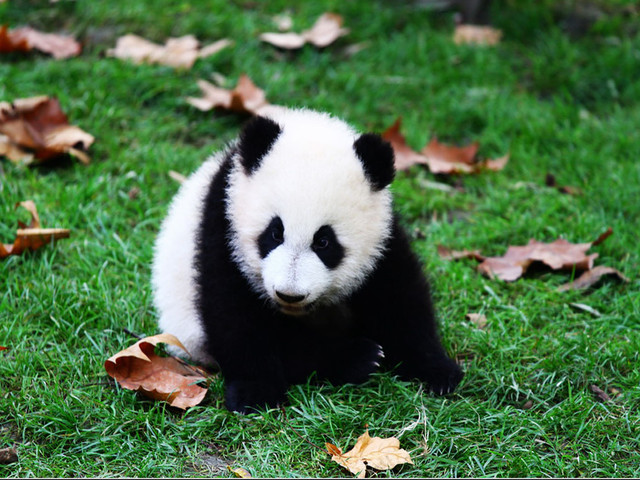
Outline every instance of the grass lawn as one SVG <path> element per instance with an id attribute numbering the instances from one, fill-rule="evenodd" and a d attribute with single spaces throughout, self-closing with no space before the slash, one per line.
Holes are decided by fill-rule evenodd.
<path id="1" fill-rule="evenodd" d="M 0 242 L 12 243 L 17 221 L 27 219 L 14 203 L 33 198 L 45 227 L 71 228 L 71 237 L 33 253 L 0 261 L 0 345 L 10 348 L 0 353 L 0 448 L 16 446 L 20 461 L 0 468 L 0 477 L 114 477 L 231 476 L 227 463 L 261 477 L 336 477 L 350 474 L 294 433 L 322 446 L 327 441 L 348 450 L 367 425 L 372 436 L 396 436 L 415 462 L 376 476 L 423 477 L 547 476 L 640 477 L 640 297 L 638 233 L 640 229 L 640 11 L 633 0 L 546 1 L 494 1 L 492 23 L 505 32 L 497 47 L 456 46 L 452 41 L 454 13 L 430 10 L 419 2 L 370 0 L 297 2 L 118 0 L 108 2 L 11 0 L 0 5 L 0 23 L 72 33 L 85 44 L 81 57 L 60 61 L 36 53 L 0 55 L 0 101 L 45 94 L 57 96 L 72 122 L 96 136 L 89 167 L 72 160 L 34 168 L 0 161 Z M 183 97 L 199 95 L 196 80 L 219 72 L 232 88 L 241 73 L 247 73 L 275 104 L 331 111 L 363 130 L 382 131 L 402 115 L 404 134 L 416 150 L 434 135 L 448 143 L 481 142 L 480 155 L 491 158 L 512 152 L 506 170 L 456 178 L 436 178 L 420 166 L 399 174 L 393 185 L 397 204 L 433 285 L 445 346 L 467 372 L 457 392 L 442 399 L 426 393 L 418 383 L 400 382 L 387 372 L 378 374 L 363 386 L 300 385 L 290 389 L 286 424 L 279 410 L 245 416 L 227 412 L 222 405 L 222 381 L 215 381 L 204 403 L 183 413 L 116 387 L 105 374 L 104 359 L 135 341 L 124 329 L 148 336 L 157 332 L 149 278 L 153 240 L 178 184 L 167 175 L 171 169 L 188 175 L 209 154 L 236 136 L 246 117 L 222 112 L 200 112 L 186 103 Z M 592 241 L 610 225 L 615 234 L 592 250 L 600 255 L 595 264 L 615 267 L 632 279 L 627 285 L 608 281 L 588 292 L 557 292 L 557 287 L 571 279 L 571 273 L 536 272 L 509 284 L 477 274 L 473 261 L 448 262 L 437 256 L 436 244 L 501 256 L 508 246 L 564 238 L 575 243 Z M 192 34 L 206 44 L 227 36 L 236 44 L 182 72 L 164 66 L 139 66 L 105 56 L 120 35 L 132 32 L 161 43 L 169 36 Z M 296 32 L 309 27 L 326 10 L 342 14 L 351 33 L 323 51 L 308 46 L 297 52 L 282 52 L 258 40 L 259 33 L 276 30 L 273 15 L 290 12 Z M 566 195 L 544 185 L 547 172 L 561 184 L 581 188 L 583 195 Z M 481 330 L 464 318 L 467 313 L 485 313 L 489 325 Z M 428 187 L 433 180 L 463 187 L 446 192 Z M 605 390 L 613 399 L 603 403 L 590 391 L 591 384 Z M 367 48 L 349 57 L 344 48 L 362 41 Z M 575 307 L 576 303 L 591 306 L 600 316 Z M 589 17 L 594 21 L 588 30 L 579 28 Z"/>

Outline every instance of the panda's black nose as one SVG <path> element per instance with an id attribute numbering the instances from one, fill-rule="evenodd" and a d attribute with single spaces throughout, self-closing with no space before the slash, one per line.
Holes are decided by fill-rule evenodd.
<path id="1" fill-rule="evenodd" d="M 298 303 L 302 301 L 306 298 L 306 295 L 292 295 L 286 294 L 276 290 L 275 294 L 276 292 L 277 297 L 286 302 L 291 304 Z"/>

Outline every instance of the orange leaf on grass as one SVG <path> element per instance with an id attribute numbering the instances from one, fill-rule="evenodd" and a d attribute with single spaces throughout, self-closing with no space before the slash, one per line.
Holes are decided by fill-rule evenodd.
<path id="1" fill-rule="evenodd" d="M 162 357 L 155 354 L 155 346 L 159 343 L 164 343 L 176 346 L 186 351 L 185 347 L 181 343 L 175 336 L 165 333 L 141 339 L 130 347 L 114 355 L 105 361 L 105 368 L 108 374 L 113 378 L 124 388 L 137 391 L 148 397 L 158 400 L 167 402 L 172 406 L 183 409 L 199 404 L 206 394 L 207 389 L 195 384 L 204 380 L 210 375 L 201 368 L 189 365 L 173 357 Z"/>
<path id="2" fill-rule="evenodd" d="M 490 46 L 498 44 L 502 37 L 502 31 L 488 26 L 465 24 L 461 24 L 456 26 L 454 33 L 454 43 L 459 44 L 464 44 L 485 45 Z"/>
<path id="3" fill-rule="evenodd" d="M 354 447 L 346 453 L 342 453 L 341 449 L 334 445 L 329 443 L 326 444 L 327 451 L 332 456 L 332 460 L 346 468 L 352 473 L 357 475 L 358 478 L 364 478 L 366 474 L 367 465 L 377 470 L 386 470 L 394 468 L 397 464 L 408 463 L 414 464 L 406 450 L 399 448 L 399 441 L 396 437 L 391 437 L 383 439 L 379 437 L 370 437 L 367 430 L 365 433 L 359 437 Z"/>
<path id="4" fill-rule="evenodd" d="M 46 96 L 40 96 L 14 100 L 12 103 L 0 101 L 0 153 L 5 154 L 10 160 L 30 162 L 34 157 L 39 163 L 64 154 L 71 154 L 86 164 L 91 160 L 85 152 L 94 141 L 94 137 L 75 126 L 69 124 L 67 116 L 61 109 L 59 101 L 55 98 L 50 98 Z"/>
<path id="5" fill-rule="evenodd" d="M 605 276 L 612 276 L 622 282 L 628 283 L 630 280 L 618 270 L 611 267 L 603 266 L 598 266 L 586 271 L 572 282 L 561 285 L 558 289 L 560 291 L 564 291 L 574 289 L 585 289 L 595 285 Z"/>
<path id="6" fill-rule="evenodd" d="M 264 33 L 259 36 L 261 40 L 283 49 L 299 49 L 307 43 L 310 43 L 320 48 L 326 47 L 342 36 L 346 35 L 350 30 L 342 28 L 343 20 L 340 15 L 333 13 L 323 13 L 317 20 L 311 29 L 303 31 L 299 34 L 291 32 L 285 33 Z"/>
<path id="7" fill-rule="evenodd" d="M 7 350 L 8 348 L 9 347 L 0 346 L 0 351 L 3 350 Z"/>
<path id="8" fill-rule="evenodd" d="M 115 48 L 107 50 L 107 55 L 117 58 L 130 60 L 137 64 L 145 63 L 166 65 L 175 68 L 191 69 L 197 59 L 212 55 L 233 43 L 227 39 L 223 39 L 201 48 L 200 43 L 193 34 L 175 38 L 169 38 L 163 46 L 133 34 L 128 34 L 117 39 Z"/>
<path id="9" fill-rule="evenodd" d="M 0 26 L 0 53 L 21 52 L 27 52 L 33 49 L 50 54 L 57 59 L 63 59 L 79 55 L 81 51 L 81 45 L 72 37 L 63 35 L 41 32 L 29 27 L 24 27 L 8 30 L 7 26 Z"/>
<path id="10" fill-rule="evenodd" d="M 239 78 L 236 87 L 230 90 L 218 87 L 204 80 L 198 80 L 198 85 L 202 91 L 204 97 L 189 97 L 186 99 L 188 103 L 202 111 L 206 111 L 216 108 L 220 108 L 237 112 L 255 115 L 266 113 L 271 109 L 278 109 L 283 107 L 272 105 L 267 102 L 264 90 L 258 88 L 246 74 L 242 74 Z"/>
<path id="11" fill-rule="evenodd" d="M 425 156 L 409 147 L 405 138 L 400 131 L 400 129 L 402 120 L 400 116 L 394 123 L 381 134 L 382 138 L 390 143 L 394 151 L 395 163 L 395 167 L 397 171 L 406 170 L 415 164 L 426 164 L 427 160 Z"/>
<path id="12" fill-rule="evenodd" d="M 586 255 L 586 251 L 592 246 L 601 243 L 613 232 L 610 228 L 593 242 L 574 244 L 560 238 L 550 243 L 538 242 L 532 238 L 526 246 L 510 246 L 502 257 L 486 257 L 478 267 L 480 272 L 491 278 L 495 276 L 506 281 L 513 281 L 519 278 L 533 262 L 541 262 L 554 270 L 574 270 L 583 271 L 592 269 L 594 260 L 598 257 L 597 253 Z"/>
<path id="13" fill-rule="evenodd" d="M 71 230 L 58 228 L 41 228 L 38 214 L 36 208 L 35 203 L 30 200 L 16 204 L 17 207 L 21 206 L 29 211 L 31 215 L 31 221 L 28 226 L 20 222 L 16 234 L 16 238 L 12 244 L 6 244 L 0 243 L 0 258 L 4 258 L 10 255 L 19 255 L 28 250 L 36 250 L 56 240 L 63 238 L 68 238 Z"/>

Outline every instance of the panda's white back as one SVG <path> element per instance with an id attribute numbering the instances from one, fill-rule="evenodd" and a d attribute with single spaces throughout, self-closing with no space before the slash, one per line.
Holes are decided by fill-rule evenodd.
<path id="1" fill-rule="evenodd" d="M 180 339 L 194 359 L 207 364 L 213 363 L 213 358 L 204 350 L 204 331 L 196 309 L 196 291 L 194 262 L 196 245 L 196 236 L 202 216 L 202 205 L 211 182 L 220 167 L 225 153 L 219 153 L 203 163 L 182 185 L 172 202 L 167 216 L 163 222 L 155 244 L 152 271 L 152 282 L 154 290 L 154 302 L 159 315 L 158 325 L 163 332 L 172 334 Z M 174 353 L 181 353 L 174 349 Z"/>

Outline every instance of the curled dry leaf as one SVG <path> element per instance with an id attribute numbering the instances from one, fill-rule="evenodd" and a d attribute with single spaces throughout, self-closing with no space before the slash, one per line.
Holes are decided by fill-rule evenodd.
<path id="1" fill-rule="evenodd" d="M 63 238 L 68 238 L 71 230 L 58 228 L 41 228 L 38 214 L 34 202 L 29 200 L 16 204 L 17 207 L 21 206 L 30 212 L 32 219 L 28 226 L 19 222 L 20 228 L 17 229 L 16 238 L 12 244 L 6 244 L 0 243 L 0 258 L 4 258 L 10 255 L 19 255 L 28 250 L 36 250 L 56 240 Z"/>
<path id="2" fill-rule="evenodd" d="M 499 158 L 479 161 L 477 157 L 479 146 L 478 141 L 463 147 L 454 146 L 441 143 L 434 137 L 420 152 L 416 152 L 408 146 L 404 137 L 400 132 L 401 119 L 399 117 L 394 124 L 382 133 L 382 137 L 391 143 L 395 154 L 395 165 L 397 170 L 405 170 L 416 164 L 425 164 L 433 174 L 446 174 L 477 173 L 485 169 L 495 171 L 502 170 L 506 165 L 509 159 L 509 154 Z"/>
<path id="3" fill-rule="evenodd" d="M 245 469 L 240 467 L 234 468 L 230 467 L 232 466 L 227 466 L 228 471 L 232 473 L 238 478 L 252 478 L 251 474 Z"/>
<path id="4" fill-rule="evenodd" d="M 242 74 L 240 77 L 236 86 L 233 90 L 228 90 L 214 85 L 204 80 L 198 80 L 198 84 L 204 96 L 199 98 L 193 97 L 189 97 L 186 99 L 189 104 L 203 111 L 207 111 L 216 108 L 220 108 L 242 113 L 248 113 L 253 115 L 262 114 L 266 114 L 271 109 L 275 109 L 284 108 L 279 106 L 268 104 L 264 91 L 256 86 L 253 82 L 246 74 Z"/>
<path id="5" fill-rule="evenodd" d="M 491 46 L 499 43 L 502 37 L 502 31 L 488 26 L 484 26 L 467 24 L 461 24 L 456 26 L 453 39 L 456 44 L 464 44 L 487 45 Z"/>
<path id="6" fill-rule="evenodd" d="M 585 289 L 595 285 L 605 276 L 612 276 L 620 281 L 627 283 L 627 282 L 631 281 L 619 271 L 611 267 L 603 266 L 598 266 L 586 271 L 572 282 L 561 285 L 558 289 L 560 291 L 565 291 L 573 289 Z"/>
<path id="7" fill-rule="evenodd" d="M 67 117 L 61 109 L 59 101 L 55 98 L 50 98 L 46 96 L 40 96 L 14 100 L 12 103 L 0 102 L 0 154 L 5 154 L 11 161 L 22 161 L 27 163 L 34 160 L 42 162 L 64 154 L 69 154 L 76 157 L 85 164 L 89 163 L 89 158 L 85 152 L 94 141 L 94 137 L 75 126 L 69 124 Z"/>
<path id="8" fill-rule="evenodd" d="M 611 401 L 611 399 L 609 395 L 596 385 L 590 385 L 590 390 L 595 394 L 596 398 L 602 402 L 607 402 Z"/>
<path id="9" fill-rule="evenodd" d="M 0 464 L 5 465 L 17 462 L 18 461 L 18 457 L 16 449 L 11 447 L 7 448 L 0 449 Z"/>
<path id="10" fill-rule="evenodd" d="M 475 250 L 471 251 L 466 249 L 459 251 L 453 250 L 447 247 L 441 245 L 437 245 L 437 250 L 440 257 L 444 259 L 451 260 L 455 260 L 463 258 L 471 258 L 475 259 L 479 261 L 484 261 L 485 257 L 481 255 L 480 250 Z"/>
<path id="11" fill-rule="evenodd" d="M 316 21 L 312 28 L 304 31 L 299 34 L 291 32 L 285 33 L 264 33 L 260 35 L 260 39 L 277 47 L 285 49 L 296 49 L 300 48 L 306 43 L 310 43 L 317 47 L 322 48 L 329 45 L 342 36 L 346 35 L 350 30 L 342 28 L 343 20 L 340 15 L 333 13 L 323 13 Z"/>
<path id="12" fill-rule="evenodd" d="M 124 388 L 137 391 L 148 397 L 167 402 L 172 406 L 183 409 L 199 404 L 206 394 L 207 390 L 195 383 L 205 380 L 209 375 L 203 369 L 189 365 L 173 357 L 161 357 L 155 354 L 155 346 L 159 343 L 164 343 L 176 346 L 186 351 L 183 345 L 175 336 L 168 334 L 160 334 L 150 337 L 143 338 L 130 347 L 114 355 L 105 361 L 105 368 L 108 374 L 116 380 Z"/>
<path id="13" fill-rule="evenodd" d="M 365 478 L 367 465 L 377 470 L 386 470 L 394 468 L 396 465 L 404 463 L 413 463 L 408 452 L 399 448 L 399 440 L 394 437 L 383 439 L 379 437 L 370 437 L 367 431 L 358 438 L 355 446 L 348 452 L 342 453 L 341 449 L 329 443 L 326 444 L 327 451 L 332 455 L 332 460 L 346 468 L 352 473 L 357 475 L 358 478 Z"/>
<path id="14" fill-rule="evenodd" d="M 427 160 L 423 155 L 417 152 L 410 147 L 408 145 L 405 138 L 400 131 L 400 129 L 402 120 L 400 116 L 394 123 L 381 134 L 382 138 L 389 142 L 391 144 L 394 151 L 395 165 L 396 170 L 406 170 L 412 166 L 418 164 L 426 164 Z"/>
<path id="15" fill-rule="evenodd" d="M 21 52 L 25 52 L 35 49 L 45 53 L 51 54 L 54 58 L 59 59 L 67 58 L 79 55 L 81 51 L 81 45 L 72 37 L 58 34 L 44 33 L 29 27 L 24 27 L 8 30 L 7 26 L 0 26 L 0 53 Z"/>
<path id="16" fill-rule="evenodd" d="M 592 269 L 594 260 L 598 257 L 597 253 L 586 255 L 586 251 L 593 245 L 597 245 L 613 233 L 610 228 L 593 242 L 577 244 L 573 244 L 563 239 L 559 239 L 549 243 L 538 242 L 532 238 L 526 246 L 510 246 L 503 257 L 488 257 L 478 266 L 478 270 L 491 278 L 495 276 L 506 281 L 513 281 L 519 278 L 533 262 L 537 261 L 545 264 L 554 270 L 576 270 L 580 271 Z"/>
<path id="17" fill-rule="evenodd" d="M 191 69 L 198 58 L 203 58 L 214 54 L 230 45 L 231 41 L 227 39 L 223 39 L 201 48 L 200 43 L 193 34 L 175 38 L 169 38 L 164 45 L 160 45 L 133 34 L 128 34 L 118 39 L 115 48 L 107 50 L 107 55 L 122 59 L 128 59 L 138 64 L 143 63 L 167 65 L 176 68 Z"/>

